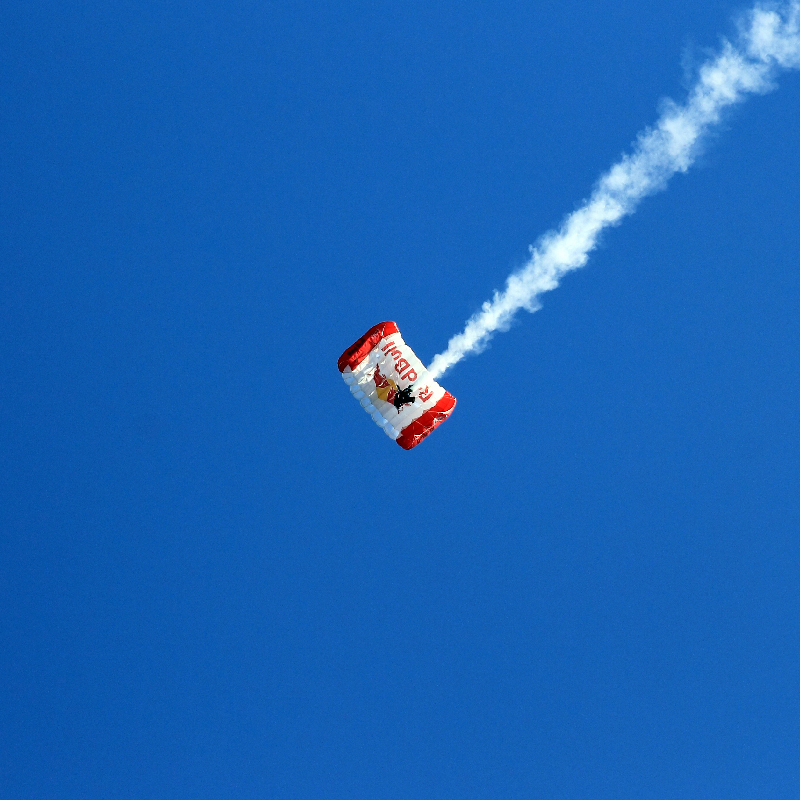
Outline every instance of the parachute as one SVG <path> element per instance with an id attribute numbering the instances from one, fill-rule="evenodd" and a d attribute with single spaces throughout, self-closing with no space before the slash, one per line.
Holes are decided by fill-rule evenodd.
<path id="1" fill-rule="evenodd" d="M 388 321 L 375 325 L 342 354 L 338 362 L 339 371 L 354 397 L 384 432 L 406 450 L 413 448 L 449 416 L 456 404 L 456 399 L 432 378 L 425 367 L 402 338 L 396 323 Z"/>

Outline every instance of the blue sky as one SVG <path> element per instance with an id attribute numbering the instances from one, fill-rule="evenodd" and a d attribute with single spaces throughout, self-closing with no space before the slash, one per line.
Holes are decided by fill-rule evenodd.
<path id="1" fill-rule="evenodd" d="M 786 73 L 778 90 L 735 109 L 694 168 L 604 237 L 589 263 L 479 355 L 459 364 L 440 381 L 460 401 L 451 418 L 415 451 L 404 452 L 376 430 L 343 387 L 335 366 L 339 354 L 372 324 L 390 318 L 427 362 L 528 256 L 528 246 L 587 198 L 595 181 L 657 116 L 662 97 L 684 98 L 690 70 L 728 33 L 738 6 L 727 2 L 389 3 L 74 3 L 7 0 L 0 12 L 0 421 L 0 795 L 4 798 L 538 798 L 557 799 L 796 798 L 800 792 L 800 624 L 799 197 L 800 74 Z"/>

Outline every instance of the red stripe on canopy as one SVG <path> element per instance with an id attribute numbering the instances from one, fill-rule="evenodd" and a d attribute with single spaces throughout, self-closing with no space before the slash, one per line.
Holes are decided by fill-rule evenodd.
<path id="1" fill-rule="evenodd" d="M 430 409 L 405 427 L 396 441 L 404 449 L 409 450 L 418 444 L 449 416 L 456 404 L 456 398 L 446 391 L 441 399 Z"/>
<path id="2" fill-rule="evenodd" d="M 383 338 L 399 332 L 397 325 L 392 321 L 385 321 L 374 326 L 342 354 L 338 361 L 339 372 L 343 372 L 349 366 L 352 371 L 360 364 Z"/>

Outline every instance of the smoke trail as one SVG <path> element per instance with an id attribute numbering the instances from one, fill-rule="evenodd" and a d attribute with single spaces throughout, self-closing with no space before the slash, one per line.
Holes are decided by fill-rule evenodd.
<path id="1" fill-rule="evenodd" d="M 601 177 L 589 199 L 573 213 L 567 216 L 559 229 L 548 232 L 531 249 L 531 257 L 522 269 L 510 276 L 503 291 L 495 293 L 467 323 L 464 330 L 450 340 L 446 350 L 434 357 L 428 372 L 437 377 L 470 353 L 478 353 L 485 347 L 494 332 L 507 329 L 517 311 L 523 308 L 532 313 L 540 308 L 539 295 L 557 287 L 563 275 L 584 265 L 603 230 L 618 223 L 634 211 L 643 198 L 662 189 L 676 172 L 685 172 L 696 158 L 703 139 L 718 124 L 725 109 L 743 100 L 750 94 L 765 93 L 774 89 L 773 79 L 780 70 L 800 68 L 800 0 L 769 5 L 758 4 L 741 19 L 736 44 L 725 41 L 719 52 L 704 63 L 684 105 L 668 101 L 656 125 L 640 133 L 632 150 Z"/>

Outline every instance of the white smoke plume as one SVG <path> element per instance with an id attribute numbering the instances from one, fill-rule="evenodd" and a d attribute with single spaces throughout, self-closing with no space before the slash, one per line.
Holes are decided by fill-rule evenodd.
<path id="1" fill-rule="evenodd" d="M 464 331 L 451 338 L 445 351 L 435 356 L 428 369 L 437 378 L 468 354 L 481 352 L 496 330 L 506 330 L 519 309 L 534 312 L 540 308 L 540 295 L 557 287 L 563 275 L 584 265 L 603 231 L 633 212 L 643 198 L 662 189 L 675 173 L 686 171 L 696 158 L 705 136 L 720 124 L 723 111 L 753 94 L 764 94 L 775 88 L 773 80 L 780 71 L 800 68 L 800 0 L 766 5 L 759 3 L 742 17 L 736 42 L 724 41 L 718 53 L 703 63 L 683 106 L 668 100 L 656 124 L 639 135 L 631 151 L 600 178 L 591 196 L 575 211 L 567 216 L 559 228 L 543 235 L 531 250 L 531 257 L 521 269 L 509 277 L 504 291 L 495 293 L 467 323 Z"/>

